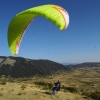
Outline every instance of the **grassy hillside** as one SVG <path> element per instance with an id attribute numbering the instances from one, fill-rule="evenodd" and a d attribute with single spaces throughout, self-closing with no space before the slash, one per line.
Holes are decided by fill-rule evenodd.
<path id="1" fill-rule="evenodd" d="M 99 74 L 100 68 L 94 67 L 86 67 L 84 68 L 78 68 L 72 69 L 72 71 L 67 73 L 63 71 L 59 72 L 56 73 L 51 76 L 44 76 L 38 77 L 36 76 L 28 78 L 4 78 L 4 75 L 0 80 L 0 100 L 35 100 L 70 100 L 93 100 L 93 98 L 96 98 L 96 100 L 100 100 L 100 72 Z M 61 90 L 55 95 L 51 95 L 52 90 L 53 82 L 57 82 L 55 81 L 60 80 L 61 82 Z M 52 84 L 50 85 L 46 86 L 48 85 L 46 84 Z"/>
<path id="2" fill-rule="evenodd" d="M 29 77 L 37 75 L 48 76 L 53 74 L 53 73 L 61 70 L 68 71 L 69 69 L 65 66 L 59 63 L 48 60 L 44 60 L 42 59 L 38 60 L 34 60 L 20 57 L 1 57 L 0 55 L 0 75 L 2 75 L 14 77 L 18 78 L 19 77 Z"/>
<path id="3" fill-rule="evenodd" d="M 82 98 L 82 96 L 76 93 L 76 94 L 68 92 L 59 91 L 56 95 L 51 95 L 51 93 L 52 91 L 47 89 L 43 89 L 43 88 L 31 83 L 24 82 L 20 81 L 21 82 L 15 82 L 11 83 L 13 82 L 8 82 L 4 85 L 0 85 L 0 100 L 59 100 L 57 99 L 62 100 L 84 100 L 84 98 Z"/>

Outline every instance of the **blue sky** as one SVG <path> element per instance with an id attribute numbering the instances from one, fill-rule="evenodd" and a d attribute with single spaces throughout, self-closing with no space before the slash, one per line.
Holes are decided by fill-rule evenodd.
<path id="1" fill-rule="evenodd" d="M 27 29 L 22 40 L 19 52 L 18 56 L 34 59 L 47 59 L 58 62 L 63 63 L 73 63 L 92 62 L 99 62 L 100 60 L 100 0 L 0 0 L 0 56 L 12 56 L 8 47 L 7 38 L 7 34 L 8 26 L 12 18 L 18 13 L 29 8 L 45 4 L 54 4 L 62 6 L 69 13 L 70 21 L 69 25 L 67 29 L 63 31 L 61 31 L 52 23 L 48 20 L 44 18 L 39 16 L 35 18 Z"/>

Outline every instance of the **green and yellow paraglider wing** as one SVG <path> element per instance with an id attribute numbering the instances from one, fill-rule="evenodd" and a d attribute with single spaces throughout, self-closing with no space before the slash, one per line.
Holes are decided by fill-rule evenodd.
<path id="1" fill-rule="evenodd" d="M 21 12 L 16 15 L 12 20 L 9 25 L 8 30 L 8 45 L 12 54 L 13 55 L 18 54 L 19 47 L 22 39 L 22 37 L 26 29 L 31 22 L 37 15 L 42 16 L 46 18 L 52 22 L 57 26 L 58 26 L 59 29 L 62 30 L 66 29 L 69 24 L 69 16 L 66 10 L 59 6 L 55 5 L 51 5 L 47 4 L 49 5 L 44 5 L 31 8 Z"/>

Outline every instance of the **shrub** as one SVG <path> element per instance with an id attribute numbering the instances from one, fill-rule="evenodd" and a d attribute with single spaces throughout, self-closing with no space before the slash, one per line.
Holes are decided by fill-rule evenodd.
<path id="1" fill-rule="evenodd" d="M 21 88 L 23 91 L 26 87 L 24 83 L 21 87 Z"/>
<path id="2" fill-rule="evenodd" d="M 1 88 L 2 91 L 4 88 Z"/>
<path id="3" fill-rule="evenodd" d="M 93 99 L 100 100 L 100 92 L 98 92 L 97 90 L 93 92 L 86 92 L 86 91 L 81 94 L 84 95 L 88 97 L 91 97 Z"/>
<path id="4" fill-rule="evenodd" d="M 11 83 L 15 81 L 11 78 L 10 79 L 9 77 L 8 82 L 12 82 Z"/>
<path id="5" fill-rule="evenodd" d="M 16 95 L 22 95 L 22 93 L 20 92 Z"/>
<path id="6" fill-rule="evenodd" d="M 0 96 L 3 96 L 3 93 L 0 93 Z"/>
<path id="7" fill-rule="evenodd" d="M 95 92 L 91 92 L 90 98 L 91 97 L 93 99 L 100 100 L 100 92 L 96 91 Z"/>
<path id="8" fill-rule="evenodd" d="M 68 91 L 72 93 L 76 93 L 77 91 L 78 90 L 74 87 L 68 87 L 62 86 L 61 89 L 63 89 L 66 93 Z"/>
<path id="9" fill-rule="evenodd" d="M 27 93 L 25 92 L 20 92 L 16 95 L 25 95 Z"/>
<path id="10" fill-rule="evenodd" d="M 3 79 L 0 84 L 2 85 L 6 85 L 6 81 L 7 80 Z"/>
<path id="11" fill-rule="evenodd" d="M 53 84 L 51 83 L 39 82 L 34 82 L 34 84 L 40 86 L 44 88 L 42 89 L 52 89 L 53 88 Z"/>

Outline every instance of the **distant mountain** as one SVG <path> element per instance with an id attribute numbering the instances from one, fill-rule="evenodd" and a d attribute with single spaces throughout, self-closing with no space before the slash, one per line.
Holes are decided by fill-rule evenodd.
<path id="1" fill-rule="evenodd" d="M 66 65 L 66 67 L 73 68 L 88 67 L 100 67 L 100 62 L 84 62 L 86 63 L 82 63 L 73 65 Z"/>
<path id="2" fill-rule="evenodd" d="M 11 57 L 0 56 L 0 76 L 2 75 L 14 77 L 28 77 L 36 75 L 50 75 L 55 72 L 63 70 L 67 71 L 70 69 L 65 66 L 56 62 L 52 62 L 54 61 L 39 59 L 41 60 L 35 60 L 19 57 L 15 57 L 9 56 Z"/>
<path id="3" fill-rule="evenodd" d="M 75 65 L 80 63 L 61 63 L 64 65 Z"/>

